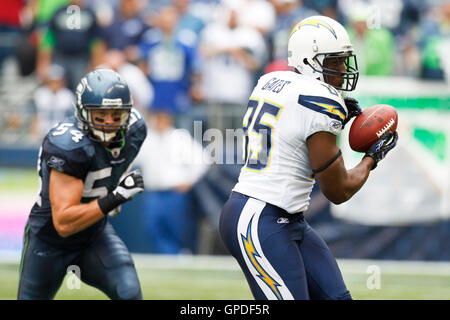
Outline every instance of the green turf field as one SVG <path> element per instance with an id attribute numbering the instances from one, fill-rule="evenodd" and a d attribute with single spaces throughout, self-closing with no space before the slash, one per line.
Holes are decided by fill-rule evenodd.
<path id="1" fill-rule="evenodd" d="M 32 191 L 37 194 L 39 186 L 39 177 L 36 168 L 4 168 L 0 167 L 0 193 L 14 193 L 19 192 L 19 193 Z"/>
<path id="2" fill-rule="evenodd" d="M 251 295 L 244 277 L 233 260 L 228 257 L 178 257 L 148 256 L 136 255 L 135 261 L 142 288 L 144 299 L 180 300 L 184 299 L 188 300 L 193 299 L 205 300 L 214 299 L 229 300 L 252 299 Z M 338 261 L 343 273 L 345 281 L 354 299 L 418 299 L 425 300 L 429 299 L 450 300 L 450 264 L 412 263 L 368 261 Z M 16 299 L 18 276 L 18 264 L 11 261 L 0 263 L 0 299 Z M 103 293 L 94 288 L 82 283 L 80 289 L 68 289 L 67 276 L 55 299 L 107 299 Z M 367 284 L 369 278 L 372 274 L 366 273 L 369 265 L 377 265 L 380 271 L 379 286 L 369 290 Z"/>

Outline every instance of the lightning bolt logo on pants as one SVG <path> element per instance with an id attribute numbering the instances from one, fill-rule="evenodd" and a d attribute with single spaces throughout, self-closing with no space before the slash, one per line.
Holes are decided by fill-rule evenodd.
<path id="1" fill-rule="evenodd" d="M 251 263 L 255 269 L 258 273 L 258 278 L 260 278 L 271 290 L 274 293 L 278 300 L 284 300 L 278 288 L 281 285 L 273 279 L 265 270 L 258 261 L 257 258 L 261 257 L 257 251 L 254 245 L 251 233 L 251 228 L 253 220 L 253 216 L 249 222 L 245 237 L 241 232 L 241 239 L 246 253 Z"/>

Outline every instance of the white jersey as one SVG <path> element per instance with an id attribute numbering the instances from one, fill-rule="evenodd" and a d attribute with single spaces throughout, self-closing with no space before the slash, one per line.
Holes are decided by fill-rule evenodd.
<path id="1" fill-rule="evenodd" d="M 347 115 L 347 110 L 341 94 L 331 86 L 325 83 L 291 71 L 277 71 L 265 75 L 260 78 L 249 99 L 248 108 L 243 120 L 244 135 L 244 151 L 245 163 L 240 173 L 239 180 L 233 190 L 277 206 L 291 213 L 303 212 L 309 207 L 310 194 L 315 182 L 308 155 L 307 142 L 308 137 L 317 132 L 324 131 L 337 135 L 341 132 L 343 122 Z"/>

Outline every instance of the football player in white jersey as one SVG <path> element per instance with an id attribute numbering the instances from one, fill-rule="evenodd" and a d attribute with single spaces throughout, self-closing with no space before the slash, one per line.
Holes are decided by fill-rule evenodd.
<path id="1" fill-rule="evenodd" d="M 232 255 L 236 258 L 246 277 L 255 299 L 351 299 L 335 260 L 323 239 L 304 220 L 303 213 L 309 206 L 310 194 L 316 181 L 324 195 L 332 202 L 337 204 L 347 201 L 363 186 L 371 171 L 396 144 L 399 135 L 390 133 L 382 137 L 365 155 L 358 165 L 347 171 L 337 143 L 337 136 L 348 121 L 361 112 L 356 99 L 342 97 L 341 92 L 355 90 L 358 78 L 356 58 L 347 33 L 341 24 L 326 16 L 313 16 L 303 20 L 292 29 L 288 44 L 288 63 L 294 70 L 273 72 L 262 76 L 251 94 L 243 121 L 245 162 L 236 185 L 222 212 L 220 223 L 221 237 Z"/>

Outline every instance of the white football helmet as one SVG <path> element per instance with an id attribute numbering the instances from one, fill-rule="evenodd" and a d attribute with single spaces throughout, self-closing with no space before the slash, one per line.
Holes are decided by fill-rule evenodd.
<path id="1" fill-rule="evenodd" d="M 355 89 L 359 74 L 357 66 L 356 57 L 353 53 L 353 47 L 346 31 L 342 25 L 336 21 L 326 16 L 313 16 L 300 21 L 292 30 L 288 42 L 288 65 L 295 68 L 302 74 L 307 75 L 333 85 L 336 89 L 346 91 L 351 91 Z M 324 67 L 324 59 L 337 59 L 336 63 L 344 58 L 345 72 L 338 70 Z M 330 83 L 329 78 L 338 78 L 342 79 L 340 87 Z"/>

